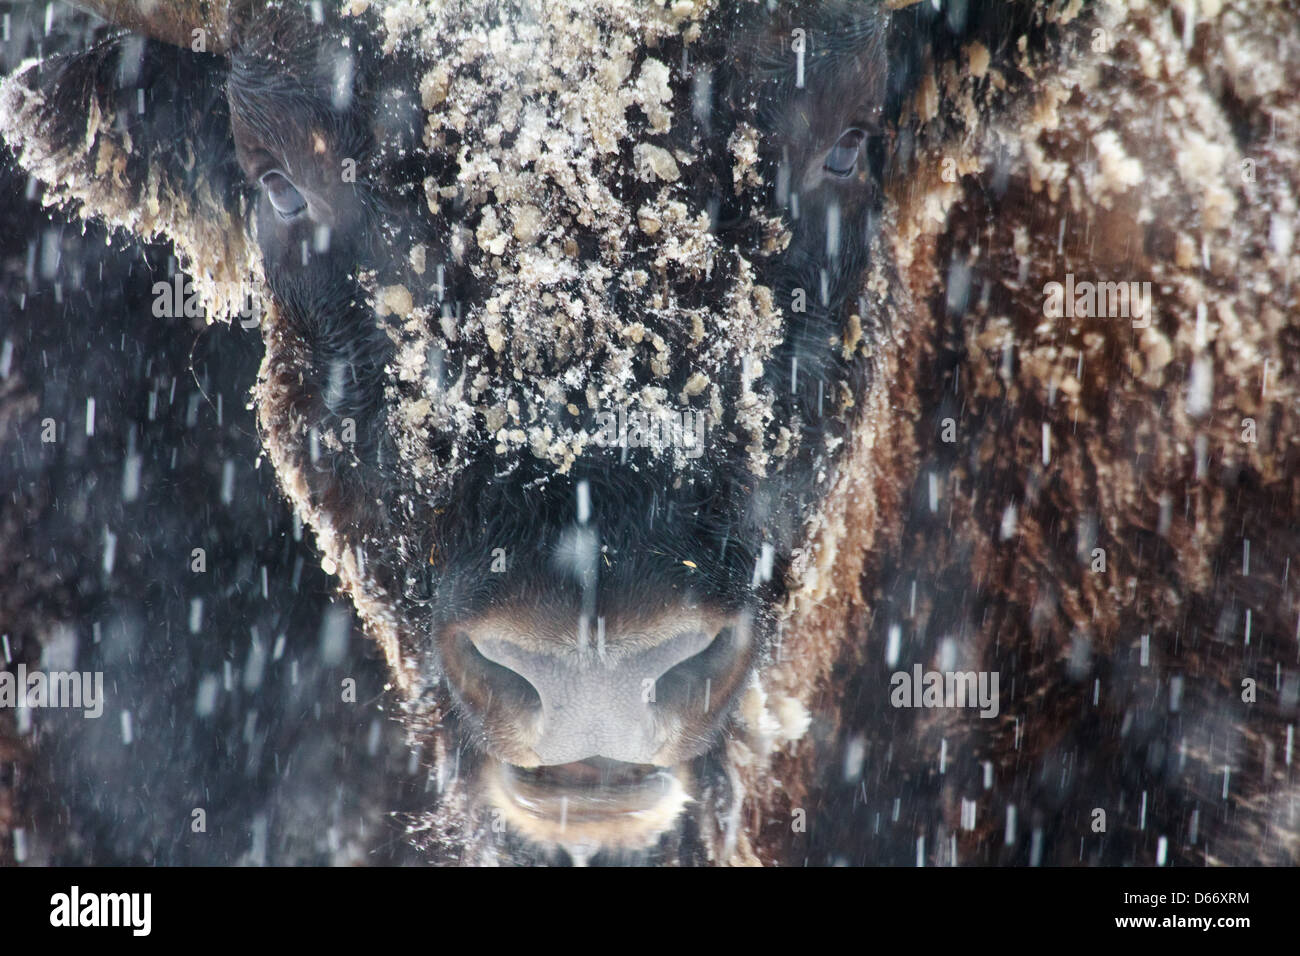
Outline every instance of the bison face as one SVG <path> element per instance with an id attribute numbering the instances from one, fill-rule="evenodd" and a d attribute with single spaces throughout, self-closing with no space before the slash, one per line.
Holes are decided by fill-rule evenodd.
<path id="1" fill-rule="evenodd" d="M 127 24 L 183 47 L 118 37 L 72 60 L 33 67 L 10 80 L 5 99 L 30 165 L 98 215 L 174 239 L 215 312 L 231 311 L 246 282 L 263 295 L 266 356 L 256 397 L 267 451 L 284 487 L 388 659 L 414 733 L 460 807 L 462 832 L 505 830 L 520 846 L 646 851 L 682 828 L 687 806 L 738 800 L 724 753 L 728 739 L 797 737 L 808 721 L 796 700 L 785 701 L 774 731 L 761 683 L 817 501 L 828 492 L 872 375 L 869 343 L 879 338 L 864 297 L 887 278 L 869 260 L 896 80 L 884 71 L 889 33 L 874 6 L 832 3 L 778 15 L 695 4 L 588 3 L 379 5 L 355 2 L 318 5 L 240 3 L 201 15 L 170 5 L 165 24 L 143 7 Z"/>

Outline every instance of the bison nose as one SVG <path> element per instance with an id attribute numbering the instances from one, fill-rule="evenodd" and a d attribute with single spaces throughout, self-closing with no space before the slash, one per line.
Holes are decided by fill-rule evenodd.
<path id="1" fill-rule="evenodd" d="M 727 622 L 670 618 L 645 624 L 605 629 L 602 621 L 590 629 L 571 628 L 574 633 L 535 623 L 532 627 L 490 618 L 454 629 L 448 674 L 460 701 L 482 721 L 490 747 L 511 762 L 526 765 L 555 765 L 600 758 L 636 764 L 666 764 L 692 755 L 709 736 L 706 731 L 737 684 L 746 659 L 747 630 Z"/>

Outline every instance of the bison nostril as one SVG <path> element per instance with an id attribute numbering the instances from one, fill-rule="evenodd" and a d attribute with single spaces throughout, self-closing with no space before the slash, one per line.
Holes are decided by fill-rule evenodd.
<path id="1" fill-rule="evenodd" d="M 745 642 L 737 628 L 724 626 L 703 649 L 674 665 L 656 680 L 656 704 L 689 710 L 698 707 L 708 712 L 725 703 L 734 688 L 737 674 L 744 657 Z"/>
<path id="2" fill-rule="evenodd" d="M 465 631 L 459 631 L 454 636 L 452 644 L 454 666 L 449 668 L 449 676 L 462 699 L 482 716 L 504 708 L 515 713 L 533 712 L 541 708 L 541 700 L 537 691 L 529 681 L 515 671 L 484 656 Z"/>
<path id="3" fill-rule="evenodd" d="M 485 618 L 447 633 L 448 677 L 466 708 L 481 722 L 488 747 L 515 763 L 523 759 L 542 764 L 564 764 L 599 756 L 628 763 L 651 764 L 678 759 L 708 744 L 749 668 L 749 630 L 742 620 L 720 628 L 718 620 L 690 609 L 647 620 L 615 624 L 595 647 L 580 639 L 581 626 L 537 618 Z"/>

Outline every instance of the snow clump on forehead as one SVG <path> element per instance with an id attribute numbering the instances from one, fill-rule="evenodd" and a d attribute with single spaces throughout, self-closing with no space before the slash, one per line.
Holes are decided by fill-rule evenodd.
<path id="1" fill-rule="evenodd" d="M 475 291 L 454 308 L 419 290 L 437 288 L 440 274 L 422 242 L 406 252 L 413 290 L 372 278 L 369 291 L 399 350 L 388 396 L 403 458 L 419 478 L 448 481 L 477 449 L 503 454 L 530 453 L 564 473 L 594 447 L 585 416 L 626 405 L 653 414 L 691 407 L 708 416 L 714 441 L 739 442 L 750 470 L 763 475 L 771 458 L 791 448 L 792 433 L 782 429 L 779 447 L 767 434 L 774 400 L 760 377 L 784 330 L 770 289 L 756 282 L 752 261 L 711 232 L 707 190 L 691 189 L 692 171 L 724 149 L 729 180 L 719 186 L 760 197 L 761 180 L 754 166 L 757 131 L 742 122 L 729 136 L 707 140 L 688 107 L 675 113 L 665 46 L 697 42 L 712 3 L 568 0 L 492 3 L 447 1 L 380 4 L 385 52 L 412 55 L 423 65 L 417 88 L 425 115 L 424 148 L 452 160 L 448 179 L 427 178 L 419 185 L 429 210 L 446 228 L 444 271 Z M 760 256 L 783 248 L 789 234 L 756 211 L 750 216 L 768 235 Z M 691 465 L 680 448 L 666 451 L 680 470 Z M 350 0 L 344 13 L 359 14 L 369 5 Z"/>

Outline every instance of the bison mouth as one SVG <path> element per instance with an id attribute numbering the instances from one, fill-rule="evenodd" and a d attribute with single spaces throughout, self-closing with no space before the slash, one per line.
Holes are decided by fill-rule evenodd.
<path id="1" fill-rule="evenodd" d="M 484 776 L 485 796 L 503 814 L 507 825 L 532 842 L 564 847 L 576 861 L 602 849 L 644 850 L 650 848 L 662 834 L 671 829 L 691 798 L 683 781 L 690 776 L 685 765 L 672 768 L 646 764 L 636 764 L 602 758 L 590 758 L 572 763 L 524 768 L 493 759 Z"/>

